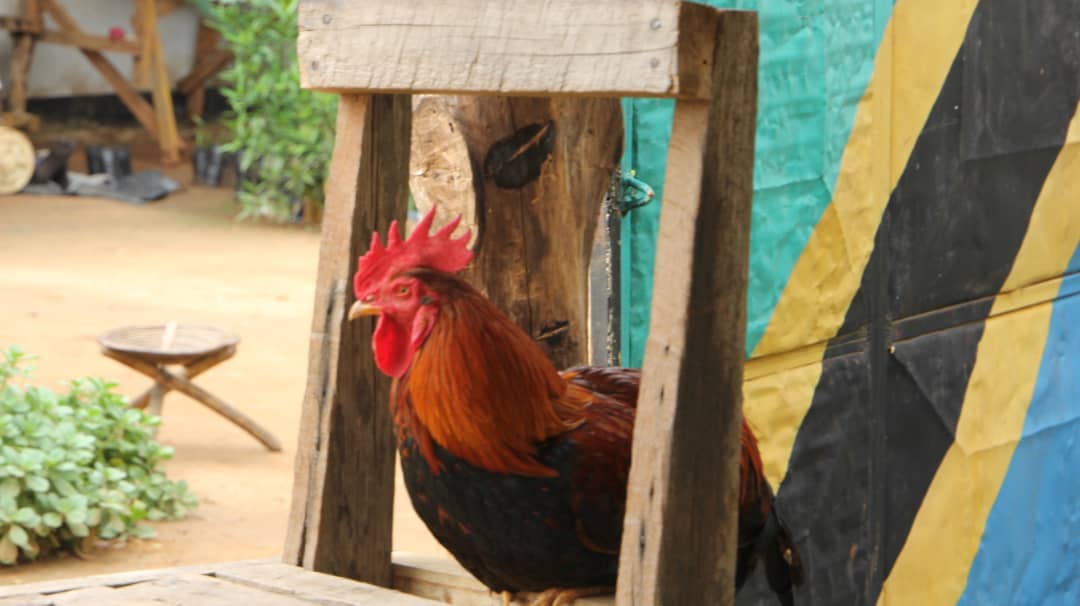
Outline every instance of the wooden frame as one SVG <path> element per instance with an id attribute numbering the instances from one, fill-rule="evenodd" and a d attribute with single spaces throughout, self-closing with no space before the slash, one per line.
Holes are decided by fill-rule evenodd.
<path id="1" fill-rule="evenodd" d="M 16 43 L 12 61 L 12 89 L 10 99 L 13 114 L 20 117 L 26 113 L 26 81 L 34 45 L 39 42 L 66 45 L 77 48 L 113 88 L 117 95 L 138 121 L 159 142 L 164 162 L 177 163 L 185 144 L 179 136 L 157 22 L 159 16 L 177 8 L 181 3 L 175 0 L 135 0 L 135 14 L 132 21 L 137 40 L 116 40 L 84 33 L 77 22 L 58 0 L 26 0 L 21 17 L 0 17 L 0 28 L 11 32 Z M 124 77 L 104 55 L 105 51 L 132 54 L 135 58 L 134 84 Z M 146 102 L 135 86 L 151 85 L 151 103 Z M 60 29 L 54 30 L 45 29 L 43 14 L 48 14 Z"/>
<path id="2" fill-rule="evenodd" d="M 347 323 L 343 315 L 354 299 L 349 280 L 369 236 L 405 214 L 411 92 L 504 95 L 664 96 L 677 98 L 662 214 L 652 318 L 639 403 L 616 604 L 730 604 L 733 600 L 738 456 L 757 81 L 757 17 L 751 12 L 717 10 L 675 0 L 646 0 L 630 4 L 614 0 L 438 0 L 432 1 L 370 0 L 360 3 L 306 0 L 300 5 L 300 61 L 304 86 L 340 93 L 336 143 L 329 178 L 310 361 L 285 562 L 386 586 L 390 585 L 394 453 L 386 398 L 388 384 L 371 363 L 371 327 Z"/>

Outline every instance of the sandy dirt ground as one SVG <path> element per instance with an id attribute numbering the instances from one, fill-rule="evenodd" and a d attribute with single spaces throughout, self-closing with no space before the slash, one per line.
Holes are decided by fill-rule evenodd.
<path id="1" fill-rule="evenodd" d="M 284 543 L 293 477 L 293 460 L 306 373 L 308 340 L 318 248 L 318 233 L 310 228 L 269 226 L 234 221 L 235 209 L 229 190 L 192 187 L 161 201 L 141 206 L 103 199 L 31 196 L 0 196 L 0 349 L 15 344 L 36 355 L 34 383 L 59 388 L 62 381 L 79 376 L 102 376 L 119 382 L 121 392 L 134 397 L 150 384 L 146 378 L 101 355 L 94 336 L 112 327 L 173 320 L 218 325 L 242 336 L 237 355 L 195 381 L 255 418 L 285 443 L 285 452 L 271 453 L 246 434 L 201 405 L 175 392 L 166 397 L 160 441 L 175 447 L 175 458 L 166 465 L 170 477 L 187 480 L 201 500 L 201 506 L 186 520 L 156 524 L 157 538 L 131 542 L 123 549 L 101 549 L 87 560 L 65 557 L 0 570 L 0 585 L 118 571 L 277 556 Z M 445 554 L 411 511 L 399 474 L 395 505 L 394 547 L 418 553 Z M 169 173 L 190 184 L 190 169 L 181 166 Z"/>

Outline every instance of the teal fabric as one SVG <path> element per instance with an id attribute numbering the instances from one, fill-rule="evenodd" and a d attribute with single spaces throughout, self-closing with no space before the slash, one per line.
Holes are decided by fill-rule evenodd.
<path id="1" fill-rule="evenodd" d="M 758 106 L 748 301 L 747 355 L 760 339 L 794 265 L 832 195 L 857 106 L 871 77 L 874 56 L 893 7 L 892 0 L 709 0 L 705 3 L 722 8 L 759 10 L 760 25 L 759 102 Z M 632 212 L 624 221 L 622 243 L 622 357 L 624 365 L 641 366 L 648 329 L 658 217 L 662 205 L 664 172 L 674 104 L 670 100 L 626 99 L 623 103 L 628 138 L 622 168 L 635 170 L 638 177 L 653 186 L 657 194 L 656 202 Z"/>

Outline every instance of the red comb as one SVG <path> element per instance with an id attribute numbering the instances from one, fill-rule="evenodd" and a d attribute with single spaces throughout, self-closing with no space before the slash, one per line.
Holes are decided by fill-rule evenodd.
<path id="1" fill-rule="evenodd" d="M 354 281 L 354 289 L 359 298 L 363 285 L 381 281 L 399 272 L 414 268 L 424 267 L 448 273 L 455 273 L 465 268 L 474 255 L 467 247 L 470 237 L 469 230 L 457 238 L 450 237 L 462 219 L 460 215 L 433 234 L 429 234 L 436 212 L 435 206 L 420 220 L 410 237 L 402 242 L 397 221 L 393 221 L 390 226 L 385 247 L 381 243 L 378 232 L 373 233 L 371 245 L 368 252 L 359 258 Z"/>

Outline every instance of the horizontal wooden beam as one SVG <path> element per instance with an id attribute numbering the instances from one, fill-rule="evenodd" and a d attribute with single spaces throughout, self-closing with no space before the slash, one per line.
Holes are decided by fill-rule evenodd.
<path id="1" fill-rule="evenodd" d="M 87 50 L 102 51 L 135 54 L 140 52 L 140 47 L 136 42 L 128 40 L 115 40 L 105 37 L 67 31 L 44 31 L 40 33 L 39 41 L 49 43 L 72 46 Z"/>
<path id="2" fill-rule="evenodd" d="M 0 15 L 0 30 L 8 31 L 14 33 L 39 33 L 40 29 L 40 23 L 30 18 L 16 16 Z"/>
<path id="3" fill-rule="evenodd" d="M 344 3 L 339 0 L 302 0 L 300 7 L 298 48 L 302 84 L 308 88 L 337 92 L 401 92 L 516 95 L 660 96 L 692 99 L 707 97 L 714 40 L 701 36 L 715 33 L 716 11 L 700 5 L 674 0 L 435 0 L 420 3 L 383 0 Z"/>
<path id="4" fill-rule="evenodd" d="M 401 592 L 458 606 L 501 606 L 503 602 L 499 594 L 494 594 L 456 562 L 447 558 L 396 551 L 392 553 L 393 567 L 393 588 Z M 614 598 L 610 595 L 580 598 L 572 602 L 570 606 L 614 606 Z M 521 593 L 515 596 L 514 606 L 533 603 L 538 594 Z"/>

